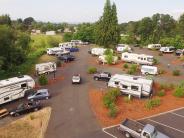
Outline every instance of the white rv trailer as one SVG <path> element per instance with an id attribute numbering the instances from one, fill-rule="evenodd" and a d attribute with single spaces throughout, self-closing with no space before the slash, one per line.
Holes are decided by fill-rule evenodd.
<path id="1" fill-rule="evenodd" d="M 122 44 L 118 44 L 116 48 L 117 52 L 120 53 L 127 51 L 130 52 L 133 50 L 128 46 L 130 45 Z"/>
<path id="2" fill-rule="evenodd" d="M 161 48 L 161 44 L 149 44 L 148 47 L 148 49 L 154 49 L 159 50 Z"/>
<path id="3" fill-rule="evenodd" d="M 64 51 L 62 50 L 64 49 L 59 47 L 56 47 L 52 48 L 47 48 L 47 54 L 50 55 L 54 55 L 58 52 Z"/>
<path id="4" fill-rule="evenodd" d="M 46 63 L 36 64 L 35 69 L 37 75 L 46 74 L 48 74 L 52 72 L 56 71 L 56 67 L 57 69 L 56 64 L 55 62 L 48 62 Z"/>
<path id="5" fill-rule="evenodd" d="M 141 72 L 144 76 L 144 74 L 149 75 L 149 74 L 152 75 L 157 75 L 158 73 L 158 68 L 155 66 L 151 66 L 143 65 L 141 68 Z"/>
<path id="6" fill-rule="evenodd" d="M 126 53 L 122 53 L 122 57 L 121 58 L 123 61 L 133 63 L 145 65 L 153 65 L 154 59 L 154 57 L 149 55 L 142 54 L 138 54 L 125 52 Z"/>
<path id="7" fill-rule="evenodd" d="M 59 47 L 62 48 L 69 49 L 77 45 L 73 42 L 68 42 L 66 43 L 59 43 Z"/>
<path id="8" fill-rule="evenodd" d="M 91 50 L 91 54 L 95 56 L 103 56 L 105 51 L 108 49 L 102 48 L 92 48 Z M 112 54 L 113 52 L 113 50 L 111 49 Z"/>
<path id="9" fill-rule="evenodd" d="M 107 62 L 106 57 L 108 56 L 104 55 L 103 56 L 99 56 L 98 61 L 100 63 L 106 64 Z M 113 56 L 113 59 L 112 64 L 116 64 L 118 61 L 118 57 L 117 56 Z"/>
<path id="10" fill-rule="evenodd" d="M 83 45 L 83 42 L 80 40 L 71 40 L 71 42 L 76 44 L 77 45 Z"/>
<path id="11" fill-rule="evenodd" d="M 134 76 L 123 74 L 125 75 L 115 74 L 116 75 L 112 76 L 108 83 L 108 87 L 119 88 L 120 88 L 120 91 L 124 94 L 126 94 L 141 98 L 143 96 L 148 97 L 150 96 L 152 92 L 153 80 L 150 80 L 140 76 Z"/>
<path id="12" fill-rule="evenodd" d="M 170 47 L 162 47 L 160 48 L 160 52 L 165 53 L 173 53 L 175 50 L 176 49 L 172 46 L 168 46 Z"/>
<path id="13" fill-rule="evenodd" d="M 0 83 L 0 105 L 5 103 L 13 101 L 13 100 L 21 98 L 25 96 L 26 92 L 27 91 L 34 88 L 35 86 L 35 82 L 32 77 L 28 76 L 29 75 L 25 75 L 23 76 L 11 78 L 5 80 L 1 80 Z"/>

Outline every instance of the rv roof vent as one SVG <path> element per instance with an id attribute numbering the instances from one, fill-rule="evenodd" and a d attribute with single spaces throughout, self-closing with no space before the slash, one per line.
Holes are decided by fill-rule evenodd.
<path id="1" fill-rule="evenodd" d="M 25 76 L 21 75 L 16 78 L 25 78 L 23 77 Z"/>

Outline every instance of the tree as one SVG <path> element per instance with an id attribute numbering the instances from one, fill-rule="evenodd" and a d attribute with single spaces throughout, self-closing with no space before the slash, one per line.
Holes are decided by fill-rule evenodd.
<path id="1" fill-rule="evenodd" d="M 184 40 L 184 14 L 180 16 L 178 26 L 179 32 L 183 38 Z"/>
<path id="2" fill-rule="evenodd" d="M 0 25 L 9 25 L 10 27 L 11 23 L 11 20 L 9 16 L 10 15 L 3 15 L 1 16 L 0 17 Z"/>
<path id="3" fill-rule="evenodd" d="M 25 18 L 23 22 L 26 26 L 30 26 L 32 23 L 33 21 L 34 23 L 34 18 L 30 17 L 26 18 Z"/>
<path id="4" fill-rule="evenodd" d="M 71 33 L 65 33 L 63 37 L 63 41 L 66 42 L 70 42 L 72 40 L 73 36 L 73 34 Z"/>
<path id="5" fill-rule="evenodd" d="M 111 3 L 110 0 L 106 0 L 105 6 L 104 7 L 104 11 L 103 15 L 96 24 L 95 35 L 96 43 L 101 46 L 107 47 L 108 48 L 114 46 L 117 44 L 120 38 L 120 33 L 118 27 L 118 22 L 117 18 L 116 7 L 114 3 L 111 7 Z"/>

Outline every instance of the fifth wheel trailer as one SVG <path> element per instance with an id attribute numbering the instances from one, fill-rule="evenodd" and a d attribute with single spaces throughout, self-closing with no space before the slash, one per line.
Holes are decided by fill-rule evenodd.
<path id="1" fill-rule="evenodd" d="M 35 68 L 36 72 L 36 75 L 47 74 L 51 73 L 52 72 L 56 71 L 56 69 L 57 67 L 55 62 L 48 62 L 46 63 L 36 64 Z"/>
<path id="2" fill-rule="evenodd" d="M 116 74 L 112 76 L 108 83 L 108 87 L 119 88 L 122 93 L 122 94 L 126 94 L 141 98 L 142 97 L 150 97 L 152 93 L 153 81 L 153 80 L 145 78 L 146 77 L 139 76 L 135 76 L 124 74 Z"/>
<path id="3" fill-rule="evenodd" d="M 28 76 L 29 75 L 25 75 L 23 76 L 22 76 L 11 78 L 5 80 L 1 80 L 0 83 L 0 105 L 5 103 L 10 102 L 17 99 L 24 97 L 26 93 L 26 91 L 33 89 L 35 86 L 35 82 L 32 77 Z"/>

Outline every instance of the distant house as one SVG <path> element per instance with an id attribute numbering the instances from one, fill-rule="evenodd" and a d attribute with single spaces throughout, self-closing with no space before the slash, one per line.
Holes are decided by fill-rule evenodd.
<path id="1" fill-rule="evenodd" d="M 64 33 L 71 33 L 72 31 L 71 32 L 70 28 L 65 28 L 64 31 Z"/>
<path id="2" fill-rule="evenodd" d="M 31 32 L 31 34 L 36 35 L 37 34 L 41 34 L 41 30 L 36 29 L 32 29 Z"/>
<path id="3" fill-rule="evenodd" d="M 56 32 L 54 31 L 48 31 L 47 30 L 46 35 L 56 35 Z"/>

